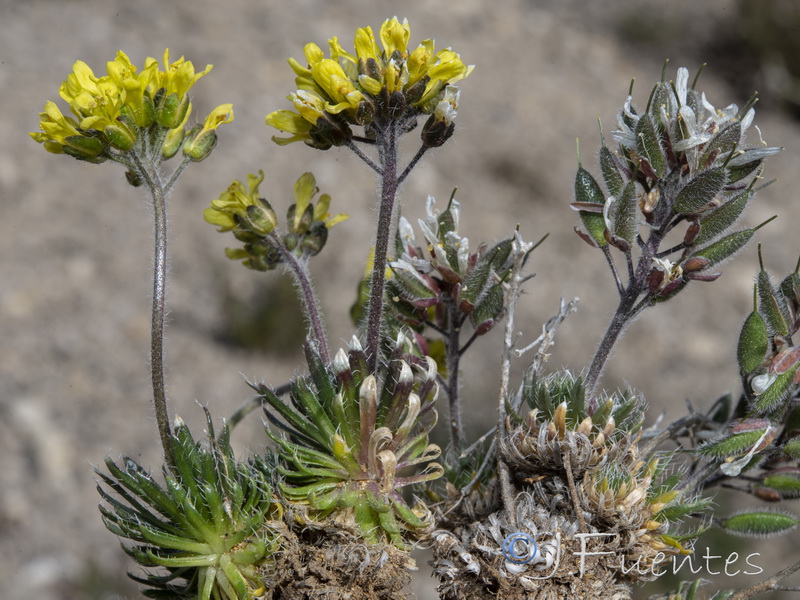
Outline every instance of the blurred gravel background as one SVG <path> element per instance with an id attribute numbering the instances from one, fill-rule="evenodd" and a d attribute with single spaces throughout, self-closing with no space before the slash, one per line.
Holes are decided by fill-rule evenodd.
<path id="1" fill-rule="evenodd" d="M 168 381 L 173 410 L 199 431 L 203 427 L 202 404 L 218 416 L 230 415 L 249 395 L 243 378 L 282 383 L 294 373 L 300 360 L 302 320 L 279 275 L 252 273 L 224 259 L 223 249 L 230 241 L 202 221 L 202 209 L 233 180 L 264 167 L 266 196 L 285 211 L 295 178 L 309 168 L 334 199 L 333 210 L 351 213 L 350 221 L 334 229 L 328 247 L 312 264 L 327 314 L 332 344 L 343 343 L 352 335 L 347 310 L 370 243 L 374 178 L 347 150 L 313 151 L 303 145 L 277 148 L 262 120 L 268 112 L 284 107 L 294 80 L 285 58 L 302 56 L 303 44 L 337 35 L 347 47 L 356 28 L 396 15 L 410 19 L 413 44 L 433 35 L 438 47 L 451 46 L 477 68 L 462 88 L 456 135 L 443 148 L 429 154 L 403 189 L 404 213 L 413 219 L 423 214 L 426 194 L 434 194 L 443 205 L 455 185 L 463 208 L 463 228 L 472 242 L 499 239 L 519 224 L 526 239 L 551 236 L 532 258 L 535 273 L 519 314 L 524 340 L 532 340 L 561 297 L 581 297 L 580 309 L 561 329 L 549 367 L 583 368 L 589 360 L 616 302 L 604 261 L 572 233 L 579 217 L 569 209 L 575 169 L 575 138 L 580 138 L 584 165 L 593 165 L 599 116 L 608 132 L 635 76 L 635 96 L 643 105 L 666 57 L 670 69 L 709 62 L 700 84 L 716 106 L 745 101 L 754 88 L 761 92 L 756 121 L 770 145 L 784 145 L 787 151 L 769 161 L 766 175 L 780 180 L 761 194 L 744 221 L 751 226 L 778 212 L 782 217 L 759 234 L 768 267 L 781 275 L 793 269 L 800 249 L 796 233 L 800 214 L 794 191 L 800 188 L 797 74 L 800 12 L 795 1 L 697 1 L 465 0 L 447 3 L 338 0 L 247 0 L 175 2 L 160 0 L 0 0 L 0 435 L 0 595 L 7 600 L 82 600 L 138 597 L 124 573 L 131 565 L 100 521 L 91 467 L 125 453 L 156 470 L 160 458 L 150 407 L 148 369 L 151 218 L 143 191 L 126 186 L 121 167 L 109 163 L 100 167 L 49 154 L 28 138 L 46 99 L 58 100 L 58 87 L 78 58 L 100 72 L 120 48 L 137 64 L 169 47 L 175 59 L 184 53 L 199 69 L 212 62 L 216 68 L 193 89 L 197 116 L 224 102 L 233 102 L 237 120 L 221 129 L 219 147 L 207 161 L 188 169 L 171 200 L 171 281 L 169 290 Z M 737 384 L 734 347 L 740 325 L 748 310 L 756 264 L 754 244 L 713 285 L 699 284 L 634 325 L 619 347 L 605 378 L 609 387 L 629 383 L 647 394 L 654 417 L 664 410 L 680 410 L 687 398 L 701 407 Z M 472 432 L 479 435 L 495 401 L 498 330 L 464 364 Z M 265 438 L 256 415 L 234 435 L 241 452 L 262 450 Z M 426 564 L 420 560 L 419 598 L 434 598 Z"/>

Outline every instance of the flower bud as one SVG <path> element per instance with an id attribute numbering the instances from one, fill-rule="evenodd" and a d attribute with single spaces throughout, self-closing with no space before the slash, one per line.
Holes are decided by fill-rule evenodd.
<path id="1" fill-rule="evenodd" d="M 81 135 L 73 135 L 64 138 L 63 149 L 64 153 L 77 159 L 95 163 L 99 163 L 104 162 L 107 158 L 98 156 L 105 151 L 106 145 L 102 140 L 95 136 Z"/>
<path id="2" fill-rule="evenodd" d="M 313 256 L 319 253 L 326 243 L 328 236 L 328 228 L 321 222 L 315 222 L 311 229 L 304 237 L 301 242 L 300 247 L 304 254 L 308 256 Z"/>
<path id="3" fill-rule="evenodd" d="M 245 226 L 250 230 L 259 235 L 266 236 L 274 230 L 277 224 L 277 219 L 275 214 L 268 202 L 266 200 L 259 198 L 257 204 L 246 206 L 246 211 L 247 217 Z"/>
<path id="4" fill-rule="evenodd" d="M 117 124 L 107 125 L 103 130 L 109 141 L 112 146 L 117 149 L 126 152 L 132 148 L 137 138 L 137 133 L 134 126 L 128 126 L 122 119 L 118 119 Z"/>
<path id="5" fill-rule="evenodd" d="M 182 126 L 169 131 L 162 146 L 161 155 L 163 160 L 167 160 L 173 157 L 181 147 L 182 144 L 185 138 L 186 131 Z"/>
<path id="6" fill-rule="evenodd" d="M 333 146 L 342 146 L 347 144 L 352 137 L 352 132 L 348 124 L 326 114 L 325 116 L 319 117 L 309 133 L 311 137 L 310 145 L 318 149 L 325 150 Z"/>
<path id="7" fill-rule="evenodd" d="M 196 162 L 200 162 L 210 154 L 217 142 L 217 133 L 213 130 L 204 130 L 201 125 L 195 125 L 186 135 L 182 147 L 182 153 Z"/>
<path id="8" fill-rule="evenodd" d="M 140 187 L 143 183 L 141 176 L 137 173 L 131 170 L 125 172 L 126 179 L 131 186 L 136 187 Z"/>
<path id="9" fill-rule="evenodd" d="M 156 106 L 155 113 L 155 120 L 159 125 L 168 129 L 174 129 L 180 125 L 189 109 L 190 103 L 188 95 L 184 95 L 182 99 L 174 92 L 172 94 L 166 95 L 163 90 L 159 90 L 155 99 Z"/>
<path id="10" fill-rule="evenodd" d="M 431 148 L 440 147 L 452 136 L 455 127 L 453 123 L 448 123 L 444 121 L 436 119 L 434 115 L 431 115 L 423 127 L 421 134 L 422 143 L 427 147 Z"/>

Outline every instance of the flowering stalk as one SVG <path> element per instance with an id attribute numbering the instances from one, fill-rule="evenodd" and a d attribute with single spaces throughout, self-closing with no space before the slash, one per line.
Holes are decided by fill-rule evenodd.
<path id="1" fill-rule="evenodd" d="M 163 346 L 165 323 L 165 310 L 167 267 L 167 216 L 166 195 L 158 172 L 152 163 L 145 165 L 136 153 L 131 154 L 137 168 L 137 173 L 141 175 L 151 193 L 154 213 L 154 246 L 153 291 L 151 314 L 151 374 L 154 410 L 160 438 L 167 464 L 174 464 L 172 456 L 170 424 L 164 378 L 164 369 Z"/>
<path id="2" fill-rule="evenodd" d="M 367 348 L 368 367 L 371 373 L 377 373 L 383 315 L 383 304 L 385 285 L 385 274 L 388 249 L 393 230 L 392 226 L 398 186 L 397 169 L 397 129 L 395 121 L 388 121 L 381 129 L 383 134 L 377 137 L 380 142 L 381 176 L 381 188 L 375 247 L 375 251 L 367 318 Z"/>
<path id="3" fill-rule="evenodd" d="M 325 363 L 330 363 L 330 356 L 324 324 L 318 301 L 310 278 L 307 263 L 291 253 L 278 235 L 273 231 L 267 237 L 274 246 L 280 253 L 284 263 L 291 274 L 300 292 L 299 296 L 302 304 L 304 314 L 308 320 L 309 338 L 316 343 L 320 356 Z"/>
<path id="4" fill-rule="evenodd" d="M 190 162 L 199 162 L 208 156 L 217 142 L 217 126 L 233 121 L 232 105 L 219 105 L 199 124 L 187 130 L 186 124 L 193 107 L 187 93 L 196 81 L 212 70 L 212 65 L 197 74 L 192 63 L 182 58 L 170 63 L 168 49 L 163 56 L 163 72 L 156 58 L 147 58 L 143 69 L 138 70 L 123 51 L 119 51 L 114 61 L 107 62 L 107 75 L 98 77 L 86 63 L 78 61 L 60 88 L 60 95 L 68 103 L 74 118 L 63 115 L 55 103 L 48 101 L 39 116 L 41 131 L 30 133 L 31 137 L 51 153 L 68 155 L 83 161 L 99 164 L 109 160 L 126 166 L 127 181 L 134 186 L 147 185 L 153 202 L 155 231 L 153 289 L 151 317 L 151 373 L 155 416 L 167 464 L 174 466 L 169 418 L 164 380 L 163 347 L 167 260 L 167 228 L 166 199 L 177 179 Z M 176 155 L 180 149 L 184 158 L 167 179 L 162 178 L 160 164 Z"/>
<path id="5" fill-rule="evenodd" d="M 620 302 L 587 372 L 586 387 L 591 397 L 614 346 L 627 325 L 645 308 L 674 297 L 692 280 L 712 282 L 722 274 L 713 270 L 741 250 L 767 221 L 756 227 L 730 232 L 758 190 L 754 185 L 760 178 L 763 160 L 781 149 L 745 146 L 745 132 L 754 120 L 753 98 L 740 110 L 735 104 L 718 110 L 700 93 L 688 84 L 688 70 L 680 68 L 675 82 L 660 81 L 653 89 L 644 112 L 638 113 L 629 95 L 617 119 L 618 128 L 611 135 L 620 144 L 616 153 L 609 149 L 601 132 L 600 166 L 605 190 L 578 161 L 573 208 L 579 212 L 586 231 L 575 230 L 590 245 L 601 249 L 611 269 L 620 295 Z M 629 283 L 623 284 L 612 253 L 616 250 L 624 255 Z M 662 241 L 684 228 L 682 242 L 662 251 Z"/>

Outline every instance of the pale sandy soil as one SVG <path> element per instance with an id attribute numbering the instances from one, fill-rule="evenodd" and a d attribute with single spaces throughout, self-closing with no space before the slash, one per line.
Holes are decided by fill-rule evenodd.
<path id="1" fill-rule="evenodd" d="M 329 245 L 313 265 L 335 343 L 352 335 L 347 310 L 370 243 L 371 202 L 376 185 L 370 173 L 345 149 L 319 153 L 301 145 L 282 149 L 271 143 L 263 117 L 284 106 L 294 80 L 285 58 L 300 55 L 307 40 L 323 45 L 332 34 L 349 43 L 355 28 L 395 15 L 410 18 L 413 42 L 435 35 L 438 46 L 452 46 L 478 68 L 463 85 L 457 132 L 451 142 L 425 159 L 403 190 L 404 213 L 421 217 L 427 193 L 444 200 L 457 185 L 470 241 L 499 239 L 518 223 L 529 240 L 551 233 L 531 262 L 536 273 L 519 314 L 524 339 L 533 339 L 562 296 L 581 298 L 580 309 L 561 330 L 550 366 L 585 367 L 613 307 L 614 293 L 602 259 L 572 233 L 577 217 L 569 208 L 575 167 L 575 139 L 580 137 L 584 163 L 590 166 L 598 141 L 597 116 L 610 128 L 633 76 L 642 104 L 666 57 L 676 66 L 710 62 L 702 83 L 714 103 L 744 102 L 714 75 L 715 56 L 699 55 L 705 39 L 736 10 L 733 2 L 551 2 L 515 0 L 441 2 L 232 0 L 187 2 L 96 0 L 0 0 L 0 436 L 0 579 L 5 600 L 137 597 L 123 573 L 131 564 L 99 520 L 92 470 L 106 456 L 129 454 L 149 466 L 158 466 L 157 437 L 149 410 L 148 343 L 151 223 L 143 193 L 125 185 L 121 168 L 108 164 L 97 167 L 46 153 L 28 138 L 46 99 L 56 99 L 58 86 L 79 57 L 98 69 L 122 47 L 137 64 L 167 48 L 215 70 L 195 86 L 197 114 L 233 101 L 237 120 L 222 131 L 219 147 L 208 161 L 189 169 L 171 200 L 171 272 L 168 344 L 169 390 L 175 412 L 200 431 L 204 404 L 217 416 L 229 415 L 249 395 L 243 377 L 282 384 L 298 367 L 300 344 L 276 342 L 277 353 L 253 353 L 221 343 L 224 288 L 242 299 L 280 276 L 252 273 L 226 260 L 221 251 L 230 242 L 202 221 L 202 208 L 234 179 L 264 167 L 268 198 L 285 208 L 295 178 L 309 168 L 351 220 L 333 230 Z M 686 398 L 701 406 L 737 385 L 733 354 L 739 326 L 749 307 L 756 262 L 752 246 L 712 285 L 698 284 L 633 327 L 618 350 L 606 377 L 609 387 L 628 381 L 647 395 L 654 413 L 682 406 Z M 793 269 L 800 247 L 797 237 L 800 128 L 782 113 L 764 110 L 756 117 L 766 140 L 788 150 L 771 161 L 766 174 L 780 181 L 762 194 L 745 219 L 751 226 L 778 212 L 782 217 L 760 235 L 769 266 L 781 274 Z M 495 403 L 498 332 L 464 364 L 469 417 L 476 435 Z M 648 44 L 631 44 L 615 25 L 634 11 L 675 31 Z M 266 441 L 257 416 L 235 433 L 241 451 L 259 451 Z M 433 597 L 425 563 L 417 580 L 420 598 Z"/>

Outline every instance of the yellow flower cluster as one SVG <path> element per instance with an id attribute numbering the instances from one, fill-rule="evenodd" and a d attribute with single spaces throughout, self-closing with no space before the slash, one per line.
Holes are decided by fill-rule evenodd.
<path id="1" fill-rule="evenodd" d="M 281 145 L 301 140 L 322 149 L 345 143 L 350 138 L 349 125 L 367 125 L 377 117 L 400 118 L 433 113 L 443 98 L 446 87 L 468 76 L 474 67 L 463 64 L 458 54 L 449 49 L 435 51 L 433 39 L 425 40 L 410 52 L 408 46 L 410 24 L 395 17 L 384 22 L 379 31 L 380 46 L 371 27 L 358 28 L 354 40 L 355 54 L 346 52 L 335 36 L 329 40 L 330 58 L 325 58 L 324 53 L 316 44 L 310 43 L 303 48 L 307 66 L 292 58 L 288 63 L 296 75 L 297 90 L 288 96 L 295 110 L 277 110 L 266 117 L 266 124 L 293 135 L 288 138 L 272 138 Z"/>
<path id="2" fill-rule="evenodd" d="M 246 186 L 237 179 L 204 211 L 204 218 L 208 223 L 218 226 L 220 232 L 231 231 L 236 239 L 244 243 L 244 248 L 227 248 L 226 255 L 233 260 L 243 260 L 245 265 L 256 270 L 270 270 L 284 260 L 282 252 L 293 252 L 300 258 L 312 256 L 319 252 L 327 240 L 327 233 L 330 228 L 348 218 L 345 214 L 330 215 L 329 210 L 331 198 L 328 194 L 322 194 L 313 205 L 313 200 L 319 191 L 313 173 L 303 173 L 294 185 L 295 203 L 289 208 L 287 218 L 287 232 L 276 231 L 277 217 L 270 203 L 260 195 L 259 188 L 264 178 L 264 172 L 259 170 L 258 175 L 249 173 Z"/>
<path id="3" fill-rule="evenodd" d="M 193 64 L 182 57 L 170 63 L 169 50 L 165 50 L 163 57 L 163 71 L 157 59 L 147 58 L 140 72 L 124 52 L 118 51 L 115 59 L 107 63 L 107 74 L 98 77 L 84 61 L 77 61 L 60 88 L 60 95 L 67 104 L 75 118 L 64 115 L 54 102 L 48 101 L 39 116 L 41 131 L 30 133 L 31 137 L 50 152 L 68 154 L 84 160 L 101 161 L 106 157 L 100 156 L 110 147 L 123 152 L 131 150 L 139 137 L 140 130 L 156 125 L 169 131 L 167 138 L 173 155 L 183 140 L 183 127 L 192 108 L 187 93 L 194 83 L 210 71 L 211 65 L 201 72 L 196 72 Z M 221 124 L 233 121 L 232 105 L 226 104 L 215 109 L 198 132 L 213 131 Z"/>

